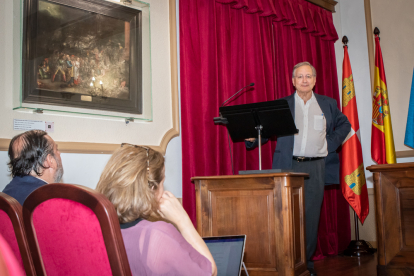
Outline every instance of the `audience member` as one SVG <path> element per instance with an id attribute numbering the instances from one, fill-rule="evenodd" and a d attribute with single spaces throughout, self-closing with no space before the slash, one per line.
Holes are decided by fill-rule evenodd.
<path id="1" fill-rule="evenodd" d="M 15 136 L 11 141 L 9 146 L 8 153 L 10 160 L 8 164 L 13 178 L 11 182 L 4 188 L 3 192 L 13 197 L 22 205 L 29 194 L 38 188 L 46 184 L 60 182 L 63 175 L 63 168 L 60 155 L 57 144 L 48 136 L 46 132 L 39 130 L 31 130 Z"/>
<path id="2" fill-rule="evenodd" d="M 123 144 L 120 148 L 116 150 L 106 166 L 97 186 L 97 190 L 105 195 L 115 206 L 121 226 L 121 230 L 131 270 L 133 275 L 217 275 L 216 266 L 212 256 L 206 245 L 195 229 L 189 217 L 176 197 L 171 193 L 164 190 L 164 157 L 158 152 L 150 148 L 127 144 Z M 161 218 L 172 223 L 167 223 L 163 221 L 149 222 L 150 217 Z"/>

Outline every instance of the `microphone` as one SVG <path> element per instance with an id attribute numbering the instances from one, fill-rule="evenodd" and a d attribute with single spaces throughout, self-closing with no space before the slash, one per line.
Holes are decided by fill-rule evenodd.
<path id="1" fill-rule="evenodd" d="M 239 93 L 244 89 L 250 86 L 254 86 L 255 85 L 254 83 L 250 83 L 250 84 L 245 86 L 245 87 L 242 88 L 229 98 L 224 102 L 222 102 L 224 103 L 220 106 L 223 107 L 225 103 L 226 103 L 235 96 Z"/>
<path id="2" fill-rule="evenodd" d="M 222 124 L 220 125 L 225 125 L 229 123 L 227 119 L 227 118 L 222 117 L 221 113 L 220 116 L 221 117 L 214 117 L 213 120 L 215 125 Z M 235 96 L 239 93 L 244 89 L 250 86 L 254 86 L 255 85 L 254 83 L 250 83 L 250 84 L 242 88 L 229 98 L 224 102 L 223 103 L 220 107 L 223 107 L 225 103 L 226 103 Z M 231 161 L 233 176 L 234 174 L 233 158 L 230 144 L 230 138 L 229 133 L 227 128 L 228 140 L 228 144 L 229 146 L 230 156 Z"/>
<path id="3" fill-rule="evenodd" d="M 213 118 L 214 124 L 228 124 L 228 120 L 220 115 L 220 117 L 215 117 Z M 239 93 L 244 89 L 250 86 L 254 86 L 255 85 L 254 83 L 250 83 L 250 84 L 242 88 L 234 94 L 224 102 L 223 103 L 220 107 L 222 107 L 231 99 Z"/>

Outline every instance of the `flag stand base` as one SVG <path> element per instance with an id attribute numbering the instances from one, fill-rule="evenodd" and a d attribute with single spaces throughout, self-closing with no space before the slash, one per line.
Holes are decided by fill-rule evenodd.
<path id="1" fill-rule="evenodd" d="M 359 239 L 359 230 L 358 217 L 355 211 L 354 210 L 354 214 L 355 234 L 356 240 L 352 240 L 345 251 L 342 254 L 346 256 L 357 257 L 369 255 L 372 255 L 378 250 L 370 247 L 366 241 L 362 240 Z"/>
<path id="2" fill-rule="evenodd" d="M 352 240 L 345 251 L 342 253 L 346 256 L 357 257 L 369 255 L 373 255 L 377 250 L 369 246 L 366 241 L 362 240 Z"/>

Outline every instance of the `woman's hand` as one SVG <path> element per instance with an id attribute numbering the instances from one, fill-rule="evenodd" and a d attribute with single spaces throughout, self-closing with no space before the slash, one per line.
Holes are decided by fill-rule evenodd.
<path id="1" fill-rule="evenodd" d="M 179 228 L 190 223 L 192 227 L 191 221 L 188 215 L 178 200 L 172 193 L 168 191 L 164 191 L 159 201 L 159 208 L 158 212 L 162 218 L 166 219 L 174 224 Z"/>
<path id="2" fill-rule="evenodd" d="M 255 142 L 256 138 L 248 138 L 244 140 L 254 143 L 252 142 Z"/>

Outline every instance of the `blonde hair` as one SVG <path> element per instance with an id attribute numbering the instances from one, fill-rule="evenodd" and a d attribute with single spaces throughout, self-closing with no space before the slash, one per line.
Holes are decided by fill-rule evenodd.
<path id="1" fill-rule="evenodd" d="M 164 158 L 161 153 L 148 148 L 148 157 L 146 149 L 138 146 L 130 145 L 124 145 L 116 150 L 108 162 L 103 172 L 97 185 L 96 190 L 105 195 L 113 204 L 117 212 L 120 223 L 126 223 L 136 220 L 138 217 L 147 219 L 151 214 L 157 214 L 158 204 L 156 197 L 156 192 L 160 184 L 164 178 Z M 147 171 L 147 166 L 149 160 L 149 171 Z"/>

